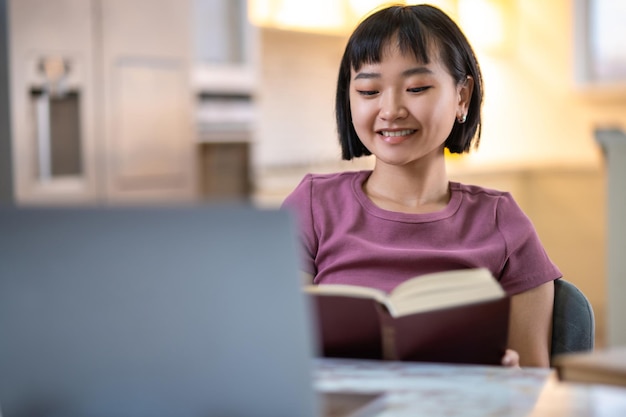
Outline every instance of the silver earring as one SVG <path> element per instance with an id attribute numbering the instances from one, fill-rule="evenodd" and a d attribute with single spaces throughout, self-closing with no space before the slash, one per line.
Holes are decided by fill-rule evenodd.
<path id="1" fill-rule="evenodd" d="M 457 119 L 457 121 L 461 124 L 465 123 L 466 122 L 466 118 L 467 118 L 466 114 L 464 114 L 460 116 Z"/>

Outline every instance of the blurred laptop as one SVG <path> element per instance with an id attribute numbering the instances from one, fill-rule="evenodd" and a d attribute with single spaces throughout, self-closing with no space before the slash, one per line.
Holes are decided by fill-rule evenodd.
<path id="1" fill-rule="evenodd" d="M 319 416 L 323 412 L 312 385 L 312 340 L 307 305 L 300 291 L 296 247 L 291 220 L 285 212 L 227 205 L 166 208 L 4 208 L 0 210 L 0 403 L 3 417 L 42 416 L 86 417 Z"/>

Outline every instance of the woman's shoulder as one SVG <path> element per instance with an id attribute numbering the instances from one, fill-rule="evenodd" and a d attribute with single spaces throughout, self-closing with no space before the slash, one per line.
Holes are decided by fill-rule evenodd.
<path id="1" fill-rule="evenodd" d="M 342 172 L 324 173 L 309 173 L 305 175 L 301 182 L 307 182 L 313 186 L 326 187 L 333 187 L 345 184 L 351 184 L 356 180 L 363 178 L 363 179 L 371 173 L 371 171 L 340 171 Z"/>
<path id="2" fill-rule="evenodd" d="M 470 196 L 476 196 L 477 198 L 481 198 L 494 199 L 501 198 L 512 199 L 510 192 L 482 186 L 478 185 L 466 184 L 458 182 L 450 182 L 450 187 L 453 192 L 458 192 Z"/>
<path id="3" fill-rule="evenodd" d="M 333 198 L 343 195 L 351 195 L 353 190 L 359 186 L 372 171 L 343 171 L 345 172 L 323 173 L 309 173 L 304 176 L 296 187 L 288 196 L 284 202 L 288 205 L 294 205 L 296 201 L 300 204 L 308 206 L 315 201 L 319 202 L 325 199 L 326 196 Z"/>
<path id="4" fill-rule="evenodd" d="M 510 192 L 482 186 L 465 184 L 455 182 L 450 185 L 453 195 L 456 193 L 460 206 L 463 211 L 470 213 L 481 213 L 488 216 L 495 215 L 501 218 L 521 218 L 525 217 L 523 211 L 513 196 Z"/>
<path id="5" fill-rule="evenodd" d="M 355 183 L 358 188 L 372 171 L 342 171 L 344 172 L 324 173 L 309 173 L 304 176 L 294 191 L 295 192 L 303 192 L 312 193 L 320 196 L 325 193 L 346 193 L 355 188 Z"/>

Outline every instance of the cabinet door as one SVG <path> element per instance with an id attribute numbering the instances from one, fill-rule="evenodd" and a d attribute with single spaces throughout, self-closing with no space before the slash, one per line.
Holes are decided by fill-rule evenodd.
<path id="1" fill-rule="evenodd" d="M 99 198 L 98 175 L 96 164 L 95 95 L 93 86 L 94 64 L 94 32 L 96 27 L 93 17 L 94 2 L 83 0 L 10 0 L 8 4 L 8 33 L 10 56 L 10 97 L 12 137 L 12 153 L 15 199 L 18 204 L 92 202 Z"/>
<path id="2" fill-rule="evenodd" d="M 102 56 L 103 150 L 105 170 L 105 193 L 108 201 L 150 201 L 194 199 L 196 195 L 194 156 L 194 129 L 192 113 L 192 92 L 190 82 L 190 63 L 192 54 L 190 1 L 172 0 L 106 0 L 99 3 L 100 9 Z"/>

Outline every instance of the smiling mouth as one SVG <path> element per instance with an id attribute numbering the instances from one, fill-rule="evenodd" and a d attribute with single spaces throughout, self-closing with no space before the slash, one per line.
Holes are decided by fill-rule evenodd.
<path id="1" fill-rule="evenodd" d="M 413 129 L 404 129 L 406 130 L 394 131 L 380 131 L 379 134 L 386 137 L 396 137 L 407 136 L 412 134 L 417 131 Z"/>

